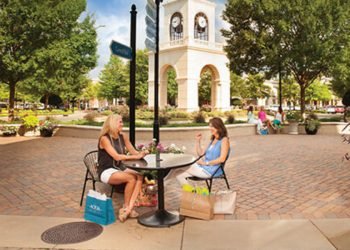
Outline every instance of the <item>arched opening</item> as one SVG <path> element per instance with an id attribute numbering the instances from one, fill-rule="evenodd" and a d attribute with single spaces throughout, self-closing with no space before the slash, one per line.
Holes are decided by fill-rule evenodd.
<path id="1" fill-rule="evenodd" d="M 167 70 L 166 75 L 167 73 L 167 104 L 171 106 L 177 106 L 178 104 L 178 84 L 176 81 L 176 73 L 173 67 L 169 67 Z"/>
<path id="2" fill-rule="evenodd" d="M 176 71 L 174 67 L 170 65 L 164 65 L 160 71 L 161 72 L 160 89 L 160 107 L 164 108 L 167 105 L 174 106 L 178 106 L 178 84 L 176 80 L 177 76 Z"/>
<path id="3" fill-rule="evenodd" d="M 204 66 L 200 74 L 200 80 L 198 84 L 198 102 L 200 109 L 209 109 L 214 110 L 217 106 L 217 91 L 218 73 L 215 67 L 210 65 Z"/>

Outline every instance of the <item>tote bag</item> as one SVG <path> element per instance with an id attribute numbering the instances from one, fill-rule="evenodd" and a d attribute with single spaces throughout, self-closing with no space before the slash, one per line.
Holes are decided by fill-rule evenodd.
<path id="1" fill-rule="evenodd" d="M 102 225 L 107 225 L 115 222 L 115 215 L 113 206 L 112 201 L 109 197 L 105 199 L 95 195 L 91 195 L 91 192 L 89 192 L 86 199 L 85 210 L 84 215 L 84 219 Z"/>
<path id="2" fill-rule="evenodd" d="M 235 209 L 236 197 L 237 196 L 236 192 L 229 190 L 225 191 L 219 191 L 215 193 L 214 213 L 215 214 L 233 214 Z"/>
<path id="3" fill-rule="evenodd" d="M 181 203 L 180 208 L 180 214 L 183 215 L 191 217 L 200 219 L 209 220 L 213 218 L 213 214 L 214 196 L 210 195 L 204 195 L 193 192 L 182 191 Z"/>

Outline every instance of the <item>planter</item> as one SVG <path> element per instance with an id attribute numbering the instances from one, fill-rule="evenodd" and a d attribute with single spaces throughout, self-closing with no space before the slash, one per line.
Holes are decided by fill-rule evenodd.
<path id="1" fill-rule="evenodd" d="M 51 137 L 53 134 L 53 130 L 51 129 L 41 129 L 40 132 L 40 136 L 45 137 Z"/>
<path id="2" fill-rule="evenodd" d="M 311 135 L 315 135 L 317 133 L 318 129 L 311 130 L 306 127 L 305 126 L 305 130 L 306 134 Z"/>
<path id="3" fill-rule="evenodd" d="M 288 130 L 288 134 L 297 135 L 298 133 L 298 122 L 289 122 Z"/>
<path id="4" fill-rule="evenodd" d="M 13 132 L 3 132 L 2 135 L 3 136 L 5 137 L 16 136 L 17 132 L 15 131 Z"/>

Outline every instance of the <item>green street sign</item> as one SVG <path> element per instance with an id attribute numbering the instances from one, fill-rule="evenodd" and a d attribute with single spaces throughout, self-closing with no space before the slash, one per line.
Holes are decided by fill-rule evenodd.
<path id="1" fill-rule="evenodd" d="M 112 54 L 122 57 L 126 59 L 131 60 L 132 58 L 132 49 L 129 47 L 113 40 L 111 41 L 110 47 Z"/>

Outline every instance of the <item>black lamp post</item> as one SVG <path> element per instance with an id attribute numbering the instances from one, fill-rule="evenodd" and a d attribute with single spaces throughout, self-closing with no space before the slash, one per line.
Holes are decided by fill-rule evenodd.
<path id="1" fill-rule="evenodd" d="M 135 147 L 135 111 L 136 107 L 135 100 L 135 95 L 136 89 L 135 91 L 136 79 L 136 19 L 137 13 L 135 4 L 133 4 L 131 8 L 130 15 L 131 13 L 131 25 L 130 42 L 130 46 L 132 50 L 132 58 L 130 64 L 130 97 L 129 101 L 130 107 L 129 111 L 130 113 L 129 117 L 130 115 L 129 132 L 130 141 Z"/>
<path id="2" fill-rule="evenodd" d="M 153 133 L 153 137 L 154 139 L 155 137 L 157 145 L 160 140 L 159 135 L 159 83 L 159 9 L 160 3 L 164 0 L 155 0 L 156 6 L 156 38 L 155 36 L 156 44 L 155 61 L 154 72 L 155 70 L 154 79 L 154 116 Z"/>

